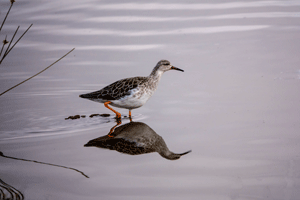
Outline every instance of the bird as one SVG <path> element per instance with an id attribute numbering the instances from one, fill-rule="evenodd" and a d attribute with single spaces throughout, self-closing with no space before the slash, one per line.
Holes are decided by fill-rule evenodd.
<path id="1" fill-rule="evenodd" d="M 142 122 L 131 122 L 118 127 L 114 130 L 114 136 L 113 138 L 108 135 L 103 136 L 89 141 L 84 147 L 95 147 L 113 150 L 117 151 L 121 153 L 132 155 L 137 155 L 155 152 L 159 153 L 162 157 L 171 160 L 177 160 L 182 156 L 187 154 L 191 152 L 191 150 L 183 153 L 174 153 L 169 150 L 163 138 L 159 135 L 150 127 L 146 124 Z"/>
<path id="2" fill-rule="evenodd" d="M 152 71 L 149 76 L 145 77 L 135 77 L 122 79 L 115 82 L 107 86 L 100 90 L 93 92 L 79 95 L 79 97 L 91 100 L 96 102 L 103 103 L 105 107 L 109 109 L 115 113 L 117 119 L 121 119 L 121 114 L 109 106 L 109 105 L 120 108 L 124 108 L 129 110 L 129 119 L 132 120 L 131 115 L 131 110 L 138 108 L 144 105 L 153 94 L 157 88 L 160 80 L 163 73 L 170 70 L 177 70 L 183 72 L 185 71 L 174 66 L 167 60 L 160 60 L 157 64 Z"/>

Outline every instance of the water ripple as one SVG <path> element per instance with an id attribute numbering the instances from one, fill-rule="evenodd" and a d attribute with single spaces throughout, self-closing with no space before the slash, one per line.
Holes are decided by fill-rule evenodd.
<path id="1" fill-rule="evenodd" d="M 24 128 L 19 130 L 9 131 L 0 131 L 1 138 L 0 142 L 8 140 L 40 137 L 60 135 L 80 133 L 84 133 L 84 131 L 101 128 L 106 129 L 109 134 L 109 130 L 115 122 L 114 115 L 106 118 L 100 117 L 96 117 L 90 118 L 88 117 L 75 120 L 64 120 L 64 116 L 57 116 L 55 117 L 47 117 L 33 118 L 29 120 L 34 123 L 31 128 Z M 135 121 L 146 119 L 148 117 L 137 113 L 134 117 Z M 121 120 L 125 122 L 129 118 Z"/>
<path id="2" fill-rule="evenodd" d="M 228 3 L 210 4 L 173 4 L 151 3 L 123 3 L 117 4 L 95 5 L 95 9 L 102 10 L 195 10 L 218 9 L 223 9 L 244 8 L 274 6 L 278 7 L 278 6 L 282 7 L 291 6 L 300 6 L 300 1 L 260 1 L 256 2 L 232 2 Z"/>
<path id="3" fill-rule="evenodd" d="M 296 18 L 300 17 L 300 13 L 298 12 L 265 12 L 263 13 L 242 13 L 223 15 L 206 16 L 190 17 L 186 17 L 182 16 L 178 17 L 154 17 L 132 16 L 120 16 L 100 17 L 96 17 L 88 18 L 83 21 L 86 21 L 100 23 L 116 23 L 131 22 L 129 23 L 136 22 L 158 22 L 183 21 L 204 20 L 228 19 L 233 19 L 254 18 Z"/>
<path id="4" fill-rule="evenodd" d="M 73 28 L 63 29 L 51 28 L 51 30 L 45 30 L 45 28 L 41 28 L 40 31 L 57 35 L 97 35 L 120 36 L 126 36 L 130 37 L 135 36 L 147 36 L 170 35 L 194 34 L 196 34 L 222 33 L 223 32 L 232 32 L 249 31 L 253 30 L 264 29 L 270 27 L 269 25 L 241 25 L 239 26 L 226 26 L 204 27 L 194 27 L 177 29 L 161 30 L 137 31 L 112 30 L 104 29 L 79 29 Z M 110 50 L 115 49 L 128 50 L 132 49 L 134 50 L 149 49 L 157 48 L 161 45 L 153 44 L 151 45 L 135 45 L 111 46 L 95 46 L 94 49 L 105 49 Z M 94 47 L 86 47 L 82 46 L 81 49 L 90 48 Z"/>

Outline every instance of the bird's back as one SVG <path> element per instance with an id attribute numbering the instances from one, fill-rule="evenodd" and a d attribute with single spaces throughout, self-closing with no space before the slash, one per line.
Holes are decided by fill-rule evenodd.
<path id="1" fill-rule="evenodd" d="M 134 77 L 132 78 L 128 78 L 117 81 L 107 86 L 100 90 L 90 93 L 80 95 L 81 98 L 85 98 L 93 100 L 98 100 L 96 99 L 103 100 L 108 100 L 106 101 L 113 100 L 117 100 L 125 96 L 130 94 L 130 90 L 134 89 L 140 86 L 146 82 L 147 82 L 148 77 Z"/>

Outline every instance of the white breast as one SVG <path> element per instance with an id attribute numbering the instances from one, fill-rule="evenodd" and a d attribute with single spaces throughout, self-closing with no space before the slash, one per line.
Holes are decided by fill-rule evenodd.
<path id="1" fill-rule="evenodd" d="M 154 93 L 150 91 L 143 91 L 138 88 L 133 90 L 132 90 L 130 95 L 124 97 L 118 100 L 112 100 L 111 103 L 112 101 L 111 105 L 117 107 L 122 108 L 133 109 L 138 108 L 144 105 L 152 95 Z"/>

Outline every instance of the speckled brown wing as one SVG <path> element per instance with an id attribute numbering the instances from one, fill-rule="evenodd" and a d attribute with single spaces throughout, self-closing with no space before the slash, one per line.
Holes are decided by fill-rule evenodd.
<path id="1" fill-rule="evenodd" d="M 80 95 L 81 98 L 93 99 L 112 100 L 116 100 L 121 98 L 125 96 L 130 94 L 130 90 L 131 90 L 137 87 L 147 80 L 147 77 L 135 77 L 133 78 L 129 78 L 120 80 L 113 83 L 109 85 L 98 91 L 97 91 L 90 93 Z"/>

